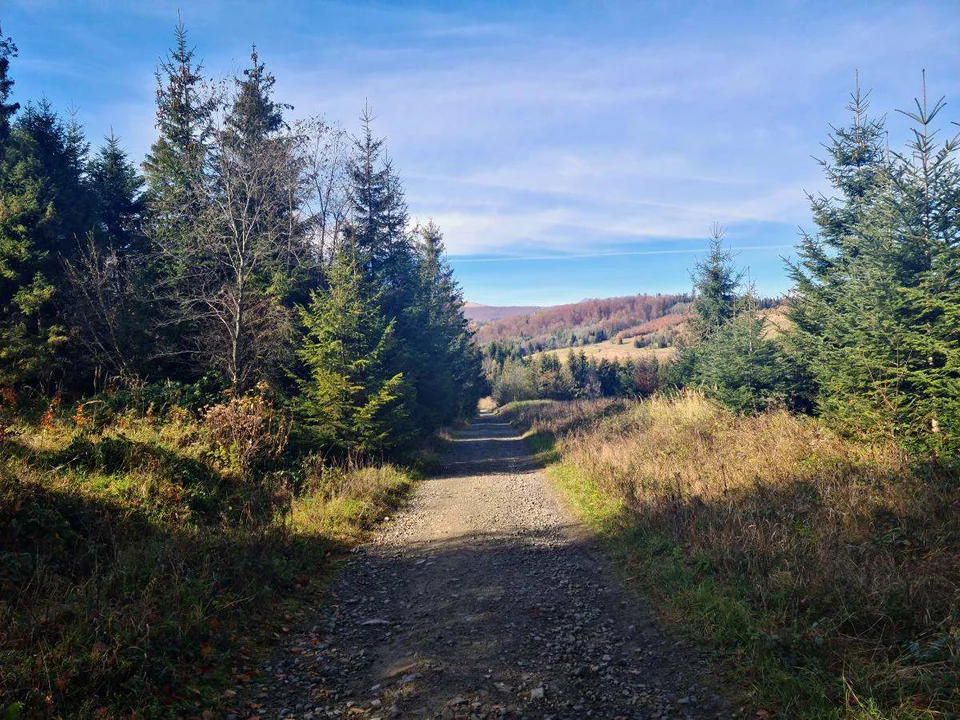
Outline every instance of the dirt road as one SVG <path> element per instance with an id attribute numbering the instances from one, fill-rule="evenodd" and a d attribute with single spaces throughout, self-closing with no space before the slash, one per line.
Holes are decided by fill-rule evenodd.
<path id="1" fill-rule="evenodd" d="M 711 688 L 709 664 L 692 648 L 668 636 L 614 577 L 601 553 L 561 506 L 516 430 L 494 415 L 484 414 L 450 443 L 443 474 L 420 484 L 408 508 L 384 525 L 374 541 L 356 553 L 335 587 L 332 602 L 312 623 L 296 632 L 262 670 L 262 682 L 248 687 L 243 696 L 250 714 L 263 717 L 348 718 L 422 717 L 427 718 L 675 718 L 730 717 L 731 713 Z"/>

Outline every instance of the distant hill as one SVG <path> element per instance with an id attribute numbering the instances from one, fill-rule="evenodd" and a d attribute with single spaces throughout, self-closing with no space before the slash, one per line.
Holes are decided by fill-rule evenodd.
<path id="1" fill-rule="evenodd" d="M 510 317 L 529 314 L 541 309 L 539 306 L 493 306 L 470 302 L 464 304 L 464 314 L 466 318 L 479 324 L 487 323 Z"/>
<path id="2" fill-rule="evenodd" d="M 593 343 L 600 343 L 618 336 L 621 340 L 640 339 L 642 344 L 663 347 L 672 343 L 673 333 L 684 324 L 688 316 L 690 298 L 686 295 L 663 295 L 657 294 L 585 300 L 579 303 L 550 307 L 507 317 L 482 325 L 477 332 L 477 340 L 482 346 L 494 342 L 503 342 L 516 345 L 525 353 L 531 353 Z"/>

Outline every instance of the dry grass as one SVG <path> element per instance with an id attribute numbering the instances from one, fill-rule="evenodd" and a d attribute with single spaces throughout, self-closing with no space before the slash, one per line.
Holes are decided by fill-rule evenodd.
<path id="1" fill-rule="evenodd" d="M 787 315 L 785 307 L 781 305 L 777 307 L 759 311 L 760 316 L 766 320 L 765 333 L 766 337 L 776 337 L 786 332 L 791 329 L 792 323 Z"/>
<path id="2" fill-rule="evenodd" d="M 661 362 L 665 362 L 673 359 L 676 353 L 675 348 L 660 348 L 646 347 L 638 348 L 634 346 L 632 340 L 624 340 L 622 344 L 613 339 L 604 342 L 580 346 L 572 348 L 575 352 L 583 351 L 587 358 L 598 361 L 602 359 L 615 360 L 650 360 L 655 358 Z M 568 359 L 571 348 L 565 348 L 534 353 L 531 357 L 537 357 L 543 354 L 554 355 L 565 363 Z"/>
<path id="3" fill-rule="evenodd" d="M 542 436 L 555 436 L 562 463 L 555 474 L 584 512 L 605 535 L 618 537 L 673 615 L 733 654 L 758 702 L 787 716 L 937 717 L 960 710 L 957 695 L 960 576 L 960 494 L 956 474 L 943 468 L 916 468 L 896 447 L 859 445 L 839 437 L 814 420 L 778 412 L 740 419 L 693 394 L 673 399 L 657 398 L 641 403 L 530 403 L 505 409 L 508 416 Z"/>

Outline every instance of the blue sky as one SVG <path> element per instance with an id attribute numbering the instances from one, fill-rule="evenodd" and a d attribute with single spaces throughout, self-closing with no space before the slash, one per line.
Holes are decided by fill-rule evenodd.
<path id="1" fill-rule="evenodd" d="M 550 304 L 611 295 L 686 290 L 689 271 L 714 220 L 726 226 L 726 238 L 762 293 L 777 294 L 788 288 L 781 257 L 790 255 L 800 227 L 811 226 L 805 193 L 824 189 L 817 164 L 830 124 L 842 124 L 856 68 L 872 93 L 874 112 L 888 114 L 892 144 L 903 140 L 908 124 L 892 110 L 909 106 L 920 89 L 920 71 L 925 67 L 931 96 L 947 95 L 946 119 L 960 121 L 960 0 L 913 2 L 700 1 L 480 2 L 218 2 L 0 0 L 0 23 L 21 49 L 12 67 L 17 101 L 46 95 L 58 109 L 74 109 L 94 140 L 113 129 L 138 160 L 153 140 L 154 68 L 170 43 L 178 8 L 210 75 L 242 70 L 253 41 L 277 79 L 277 98 L 295 105 L 294 116 L 321 114 L 352 129 L 367 99 L 405 184 L 412 217 L 439 222 L 467 298 L 490 304 Z"/>

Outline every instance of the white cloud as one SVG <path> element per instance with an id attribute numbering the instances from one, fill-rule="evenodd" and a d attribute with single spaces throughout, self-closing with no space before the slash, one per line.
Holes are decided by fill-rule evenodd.
<path id="1" fill-rule="evenodd" d="M 610 244 L 648 238 L 701 238 L 710 223 L 773 222 L 793 226 L 809 217 L 804 190 L 818 190 L 823 184 L 812 158 L 835 113 L 824 115 L 825 96 L 840 108 L 855 66 L 882 66 L 892 37 L 902 44 L 919 42 L 935 20 L 901 11 L 803 35 L 787 27 L 772 36 L 750 30 L 703 45 L 682 36 L 668 36 L 652 44 L 601 43 L 576 36 L 534 36 L 525 44 L 515 43 L 499 25 L 462 31 L 473 40 L 465 49 L 407 46 L 371 52 L 365 48 L 347 47 L 338 63 L 318 70 L 290 67 L 277 68 L 282 87 L 300 111 L 320 111 L 350 120 L 369 98 L 399 168 L 406 178 L 413 212 L 441 223 L 451 251 L 462 253 L 517 251 L 530 247 L 572 250 L 593 236 Z M 353 63 L 358 71 L 344 77 L 340 69 Z M 469 27 L 453 23 L 449 29 L 452 36 Z M 430 33 L 444 35 L 434 20 Z"/>
<path id="2" fill-rule="evenodd" d="M 407 188 L 412 214 L 440 222 L 451 252 L 520 254 L 530 249 L 574 252 L 588 242 L 612 246 L 651 239 L 700 239 L 714 219 L 735 230 L 760 222 L 792 227 L 809 217 L 804 191 L 824 187 L 814 160 L 831 122 L 843 122 L 842 106 L 856 67 L 877 90 L 876 107 L 880 111 L 909 103 L 921 60 L 943 69 L 944 92 L 956 91 L 960 13 L 950 12 L 950 3 L 880 4 L 870 13 L 805 2 L 748 14 L 734 4 L 699 5 L 698 17 L 685 19 L 655 4 L 605 3 L 588 12 L 572 6 L 566 15 L 582 19 L 582 28 L 564 19 L 564 13 L 523 6 L 505 11 L 414 10 L 401 4 L 290 3 L 282 13 L 264 14 L 259 3 L 215 2 L 183 11 L 209 71 L 242 67 L 251 40 L 259 40 L 263 59 L 278 78 L 277 98 L 295 104 L 295 115 L 322 114 L 351 126 L 368 99 Z M 154 139 L 152 77 L 141 65 L 114 69 L 115 77 L 124 77 L 124 98 L 83 110 L 96 138 L 111 125 L 140 156 Z M 136 11 L 159 28 L 171 27 L 177 11 L 173 0 L 149 0 Z M 82 79 L 70 66 L 59 64 L 53 70 Z"/>

